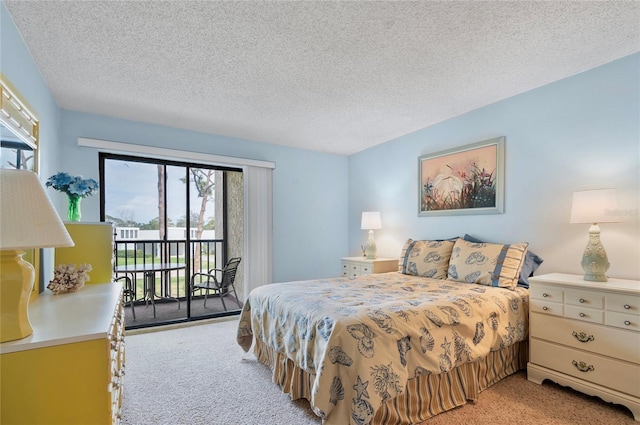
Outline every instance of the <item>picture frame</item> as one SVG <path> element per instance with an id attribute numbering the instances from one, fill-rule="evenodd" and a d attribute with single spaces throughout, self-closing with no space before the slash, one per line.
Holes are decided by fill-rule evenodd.
<path id="1" fill-rule="evenodd" d="M 504 212 L 504 160 L 505 136 L 487 140 L 418 157 L 418 216 L 466 215 L 477 214 L 499 214 Z"/>

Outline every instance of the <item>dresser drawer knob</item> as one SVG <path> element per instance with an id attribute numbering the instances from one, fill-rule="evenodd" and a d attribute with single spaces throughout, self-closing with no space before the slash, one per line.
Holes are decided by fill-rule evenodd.
<path id="1" fill-rule="evenodd" d="M 547 311 L 548 309 L 548 307 L 547 306 L 543 306 L 542 309 L 542 310 Z"/>
<path id="2" fill-rule="evenodd" d="M 572 336 L 580 342 L 585 343 L 592 341 L 594 341 L 594 336 L 592 335 L 587 335 L 586 333 L 573 331 Z"/>
<path id="3" fill-rule="evenodd" d="M 573 360 L 572 363 L 576 369 L 582 372 L 587 372 L 594 371 L 595 369 L 593 365 L 587 365 L 585 362 Z"/>
<path id="4" fill-rule="evenodd" d="M 624 323 L 626 326 L 630 326 L 631 324 L 631 322 L 627 320 L 628 321 L 624 321 Z"/>
<path id="5" fill-rule="evenodd" d="M 579 301 L 581 303 L 585 303 L 586 301 L 584 299 L 580 298 Z"/>
<path id="6" fill-rule="evenodd" d="M 624 308 L 628 310 L 629 309 L 631 309 L 631 306 L 627 304 L 626 305 L 625 303 Z"/>
<path id="7" fill-rule="evenodd" d="M 550 296 L 546 293 L 543 293 L 542 295 L 543 297 L 547 297 Z"/>
<path id="8" fill-rule="evenodd" d="M 580 313 L 579 316 L 583 318 L 587 316 L 586 315 L 585 313 Z"/>

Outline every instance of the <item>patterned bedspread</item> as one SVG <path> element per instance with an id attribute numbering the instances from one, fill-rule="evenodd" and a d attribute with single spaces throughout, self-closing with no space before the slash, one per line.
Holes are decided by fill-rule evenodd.
<path id="1" fill-rule="evenodd" d="M 528 290 L 521 288 L 513 290 L 406 275 L 394 272 L 359 277 L 355 279 L 339 278 L 265 285 L 251 292 L 241 314 L 238 331 L 238 342 L 245 351 L 249 350 L 254 336 L 277 351 L 285 355 L 314 378 L 310 403 L 315 413 L 322 417 L 325 424 L 368 424 L 384 400 L 395 397 L 403 392 L 407 381 L 417 375 L 446 372 L 459 365 L 485 356 L 491 351 L 495 351 L 527 338 L 528 328 Z"/>

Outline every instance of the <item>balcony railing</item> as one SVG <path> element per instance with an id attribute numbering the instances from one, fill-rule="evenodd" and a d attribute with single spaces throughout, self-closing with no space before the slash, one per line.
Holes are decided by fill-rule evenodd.
<path id="1" fill-rule="evenodd" d="M 133 288 L 136 300 L 141 301 L 145 299 L 145 279 L 154 279 L 156 293 L 159 298 L 169 297 L 181 300 L 186 300 L 189 287 L 189 277 L 196 272 L 205 272 L 214 268 L 221 268 L 225 262 L 223 246 L 224 239 L 193 240 L 189 242 L 189 256 L 186 255 L 187 240 L 170 240 L 166 241 L 154 239 L 138 240 L 115 240 L 115 269 L 116 276 L 129 275 L 134 282 Z M 201 294 L 196 292 L 196 296 Z"/>

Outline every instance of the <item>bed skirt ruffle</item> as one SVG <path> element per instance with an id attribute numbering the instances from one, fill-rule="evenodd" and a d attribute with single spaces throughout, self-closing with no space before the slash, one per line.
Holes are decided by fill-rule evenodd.
<path id="1" fill-rule="evenodd" d="M 498 351 L 492 352 L 482 359 L 459 366 L 446 373 L 421 375 L 409 380 L 404 393 L 395 398 L 387 400 L 376 412 L 372 425 L 399 425 L 418 424 L 435 415 L 465 404 L 469 401 L 477 401 L 479 393 L 508 376 L 526 367 L 528 359 L 528 339 Z M 310 400 L 312 410 L 311 390 L 315 376 L 299 368 L 291 360 L 256 339 L 254 343 L 254 352 L 258 360 L 272 369 L 272 381 L 294 400 L 302 398 Z"/>

